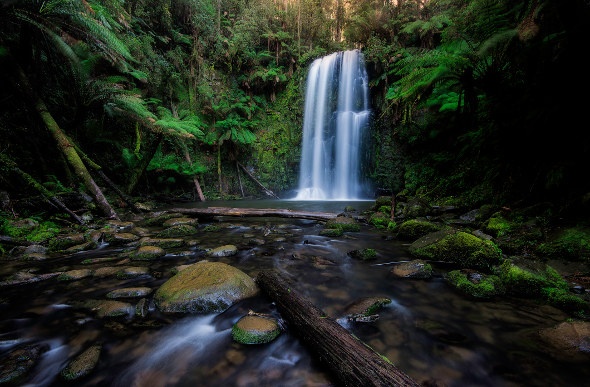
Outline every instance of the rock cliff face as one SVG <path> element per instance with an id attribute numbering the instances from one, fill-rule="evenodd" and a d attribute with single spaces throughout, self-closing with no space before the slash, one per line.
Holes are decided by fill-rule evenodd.
<path id="1" fill-rule="evenodd" d="M 240 270 L 222 262 L 208 262 L 204 261 L 189 266 L 165 282 L 155 293 L 154 300 L 156 307 L 161 311 L 167 313 L 203 313 L 222 312 L 238 301 L 256 295 L 258 289 L 253 279 Z"/>

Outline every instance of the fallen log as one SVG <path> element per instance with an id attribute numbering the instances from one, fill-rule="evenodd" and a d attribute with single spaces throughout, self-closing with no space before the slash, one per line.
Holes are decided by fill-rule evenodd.
<path id="1" fill-rule="evenodd" d="M 325 365 L 331 370 L 334 377 L 344 386 L 364 387 L 371 386 L 420 386 L 415 381 L 354 336 L 348 331 L 296 292 L 288 280 L 273 270 L 263 270 L 257 275 L 256 280 L 258 285 L 275 303 L 282 317 L 287 321 L 288 325 L 318 358 Z"/>
<path id="2" fill-rule="evenodd" d="M 335 213 L 321 212 L 298 211 L 286 209 L 275 209 L 267 208 L 263 209 L 253 208 L 241 208 L 219 207 L 208 207 L 206 208 L 176 208 L 168 209 L 169 212 L 178 212 L 186 215 L 199 216 L 225 216 L 248 217 L 271 217 L 294 218 L 314 220 L 325 221 L 335 218 L 339 215 Z"/>

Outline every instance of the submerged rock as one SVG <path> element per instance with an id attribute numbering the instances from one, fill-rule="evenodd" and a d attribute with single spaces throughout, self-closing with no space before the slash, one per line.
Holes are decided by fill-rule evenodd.
<path id="1" fill-rule="evenodd" d="M 241 270 L 220 262 L 199 262 L 180 271 L 158 288 L 154 296 L 155 305 L 160 311 L 170 313 L 205 313 L 220 312 L 225 310 L 236 302 L 255 295 L 258 289 L 253 279 Z"/>
<path id="2" fill-rule="evenodd" d="M 207 253 L 208 256 L 213 257 L 224 257 L 233 256 L 237 254 L 238 250 L 236 246 L 234 245 L 224 245 L 211 250 Z"/>
<path id="3" fill-rule="evenodd" d="M 584 321 L 561 322 L 555 327 L 543 329 L 538 332 L 539 336 L 548 346 L 543 350 L 559 360 L 564 360 L 587 363 L 590 359 L 590 322 Z"/>
<path id="4" fill-rule="evenodd" d="M 390 272 L 392 274 L 397 277 L 403 278 L 422 279 L 427 279 L 431 278 L 433 273 L 433 269 L 431 265 L 427 262 L 423 260 L 418 259 L 407 262 L 403 262 L 394 265 Z"/>
<path id="5" fill-rule="evenodd" d="M 0 384 L 18 385 L 21 377 L 22 377 L 37 364 L 41 356 L 51 348 L 46 344 L 29 344 L 27 345 L 20 346 L 12 350 L 6 355 L 0 358 Z"/>

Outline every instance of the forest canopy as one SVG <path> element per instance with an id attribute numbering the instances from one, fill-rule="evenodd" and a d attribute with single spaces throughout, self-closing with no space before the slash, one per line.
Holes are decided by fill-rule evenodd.
<path id="1" fill-rule="evenodd" d="M 586 89 L 589 83 L 581 58 L 586 44 L 585 24 L 590 8 L 585 1 L 533 0 L 529 1 L 453 0 L 369 1 L 169 0 L 146 1 L 12 0 L 0 4 L 0 139 L 0 190 L 15 203 L 33 195 L 50 196 L 73 191 L 90 194 L 103 214 L 113 218 L 114 187 L 120 187 L 125 195 L 146 196 L 163 195 L 190 200 L 267 196 L 260 186 L 284 196 L 296 187 L 300 153 L 304 83 L 307 69 L 312 60 L 338 50 L 357 49 L 363 51 L 369 72 L 373 116 L 371 162 L 367 169 L 377 189 L 394 193 L 403 191 L 443 203 L 478 205 L 488 202 L 503 203 L 554 201 L 564 210 L 575 211 L 586 208 L 590 184 L 582 172 L 588 169 L 589 134 L 579 127 L 586 100 L 573 91 Z"/>

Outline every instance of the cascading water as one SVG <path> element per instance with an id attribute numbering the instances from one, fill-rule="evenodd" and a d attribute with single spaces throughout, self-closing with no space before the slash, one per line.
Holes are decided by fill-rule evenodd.
<path id="1" fill-rule="evenodd" d="M 367 185 L 361 171 L 362 155 L 370 114 L 368 99 L 368 78 L 362 54 L 358 49 L 336 53 L 317 59 L 312 63 L 307 78 L 304 114 L 303 138 L 298 193 L 294 200 L 355 200 L 367 198 Z"/>

